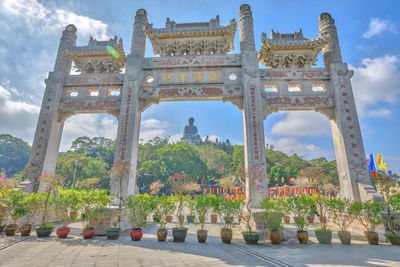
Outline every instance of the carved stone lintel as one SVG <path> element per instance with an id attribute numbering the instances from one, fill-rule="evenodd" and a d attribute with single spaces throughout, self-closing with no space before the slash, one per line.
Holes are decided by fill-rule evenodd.
<path id="1" fill-rule="evenodd" d="M 224 97 L 226 98 L 222 98 L 223 103 L 225 103 L 227 102 L 232 104 L 238 108 L 239 110 L 243 111 L 244 109 L 244 101 L 243 97 L 236 97 L 230 98 Z"/>
<path id="2" fill-rule="evenodd" d="M 316 108 L 315 111 L 318 112 L 319 112 L 328 117 L 329 120 L 336 120 L 335 109 L 333 108 Z"/>
<path id="3" fill-rule="evenodd" d="M 114 116 L 115 118 L 116 116 L 117 121 L 119 119 L 119 115 L 120 111 L 118 110 L 108 110 L 107 113 Z"/>
<path id="4" fill-rule="evenodd" d="M 138 110 L 141 112 L 145 111 L 148 108 L 152 105 L 155 104 L 159 104 L 159 99 L 150 99 L 152 100 L 146 99 L 140 99 L 139 101 L 139 105 Z"/>

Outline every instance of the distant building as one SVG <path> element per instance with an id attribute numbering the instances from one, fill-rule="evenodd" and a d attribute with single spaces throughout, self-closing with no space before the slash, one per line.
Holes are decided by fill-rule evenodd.
<path id="1" fill-rule="evenodd" d="M 189 124 L 185 126 L 183 134 L 183 136 L 180 141 L 188 144 L 199 144 L 201 141 L 201 139 L 196 126 L 194 126 L 194 118 L 190 117 L 188 121 Z"/>

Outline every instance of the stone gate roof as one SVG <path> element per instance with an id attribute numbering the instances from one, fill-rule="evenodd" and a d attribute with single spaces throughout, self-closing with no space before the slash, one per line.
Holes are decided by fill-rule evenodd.
<path id="1" fill-rule="evenodd" d="M 322 48 L 328 41 L 326 37 L 308 38 L 304 37 L 301 28 L 299 31 L 292 34 L 282 34 L 271 30 L 271 35 L 270 39 L 267 38 L 265 33 L 262 33 L 262 47 L 259 53 L 259 59 L 260 63 L 264 64 L 268 67 L 272 68 L 309 67 L 315 64 L 318 54 Z"/>
<path id="2" fill-rule="evenodd" d="M 234 49 L 234 37 L 237 26 L 236 20 L 232 19 L 229 25 L 220 25 L 219 15 L 212 19 L 208 22 L 188 23 L 176 23 L 168 18 L 166 21 L 165 28 L 153 28 L 153 24 L 147 24 L 145 28 L 146 33 L 150 40 L 153 46 L 153 52 L 162 56 L 193 54 L 225 54 Z"/>

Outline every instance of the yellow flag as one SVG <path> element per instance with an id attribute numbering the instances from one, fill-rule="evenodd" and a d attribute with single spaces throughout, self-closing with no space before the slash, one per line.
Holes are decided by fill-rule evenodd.
<path id="1" fill-rule="evenodd" d="M 379 168 L 384 168 L 383 161 L 382 160 L 382 156 L 379 152 L 379 154 L 377 154 L 377 161 Z"/>
<path id="2" fill-rule="evenodd" d="M 284 183 L 284 177 L 282 177 L 282 183 Z"/>
<path id="3" fill-rule="evenodd" d="M 388 172 L 387 165 L 386 163 L 383 163 L 382 156 L 380 153 L 378 154 L 377 155 L 377 161 L 379 168 L 385 169 L 386 171 L 387 172 Z"/>

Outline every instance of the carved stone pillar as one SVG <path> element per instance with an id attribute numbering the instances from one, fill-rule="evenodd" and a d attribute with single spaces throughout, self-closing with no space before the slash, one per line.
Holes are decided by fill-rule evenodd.
<path id="1" fill-rule="evenodd" d="M 52 175 L 55 171 L 63 128 L 63 121 L 58 121 L 58 108 L 62 95 L 65 76 L 69 74 L 71 68 L 72 60 L 64 53 L 64 48 L 70 46 L 74 46 L 77 38 L 76 34 L 77 30 L 74 25 L 68 25 L 63 32 L 61 37 L 56 60 L 53 72 L 50 72 L 48 78 L 45 80 L 46 86 L 35 134 L 26 174 L 26 178 L 23 190 L 27 192 L 42 191 L 44 185 L 39 186 L 37 182 L 38 177 L 45 174 Z"/>
<path id="2" fill-rule="evenodd" d="M 331 84 L 335 97 L 336 106 L 335 115 L 335 120 L 330 120 L 334 145 L 340 185 L 340 197 L 355 200 L 365 200 L 373 197 L 375 198 L 379 197 L 372 188 L 368 169 L 365 157 L 365 153 L 362 139 L 358 117 L 351 85 L 350 79 L 354 71 L 348 71 L 347 64 L 339 63 L 330 63 Z"/>
<path id="3" fill-rule="evenodd" d="M 244 126 L 245 165 L 247 174 L 246 185 L 246 198 L 251 201 L 250 208 L 260 208 L 260 202 L 268 193 L 268 186 L 266 172 L 265 150 L 264 131 L 263 122 L 262 97 L 261 93 L 258 66 L 258 56 L 254 46 L 253 22 L 250 7 L 247 5 L 241 5 L 239 15 L 240 34 L 242 57 L 242 83 L 244 95 L 244 110 L 243 114 Z"/>
<path id="4" fill-rule="evenodd" d="M 147 13 L 143 8 L 136 12 L 135 22 L 133 26 L 133 32 L 131 53 L 127 58 L 126 68 L 121 98 L 121 105 L 119 117 L 119 122 L 117 136 L 117 141 L 114 160 L 119 162 L 129 164 L 129 174 L 125 175 L 122 181 L 122 187 L 120 191 L 120 183 L 117 177 L 111 177 L 111 194 L 113 197 L 113 203 L 119 205 L 119 197 L 125 198 L 129 195 L 134 195 L 136 183 L 136 173 L 138 149 L 141 115 L 139 99 L 139 94 L 142 71 L 142 65 L 145 49 L 145 41 L 146 37 L 144 31 L 145 24 L 147 24 Z"/>
<path id="5" fill-rule="evenodd" d="M 325 66 L 329 68 L 330 63 L 341 63 L 342 61 L 341 53 L 338 39 L 337 30 L 335 25 L 335 21 L 329 13 L 322 13 L 319 18 L 319 37 L 328 37 L 328 42 L 322 49 L 325 65 Z"/>

